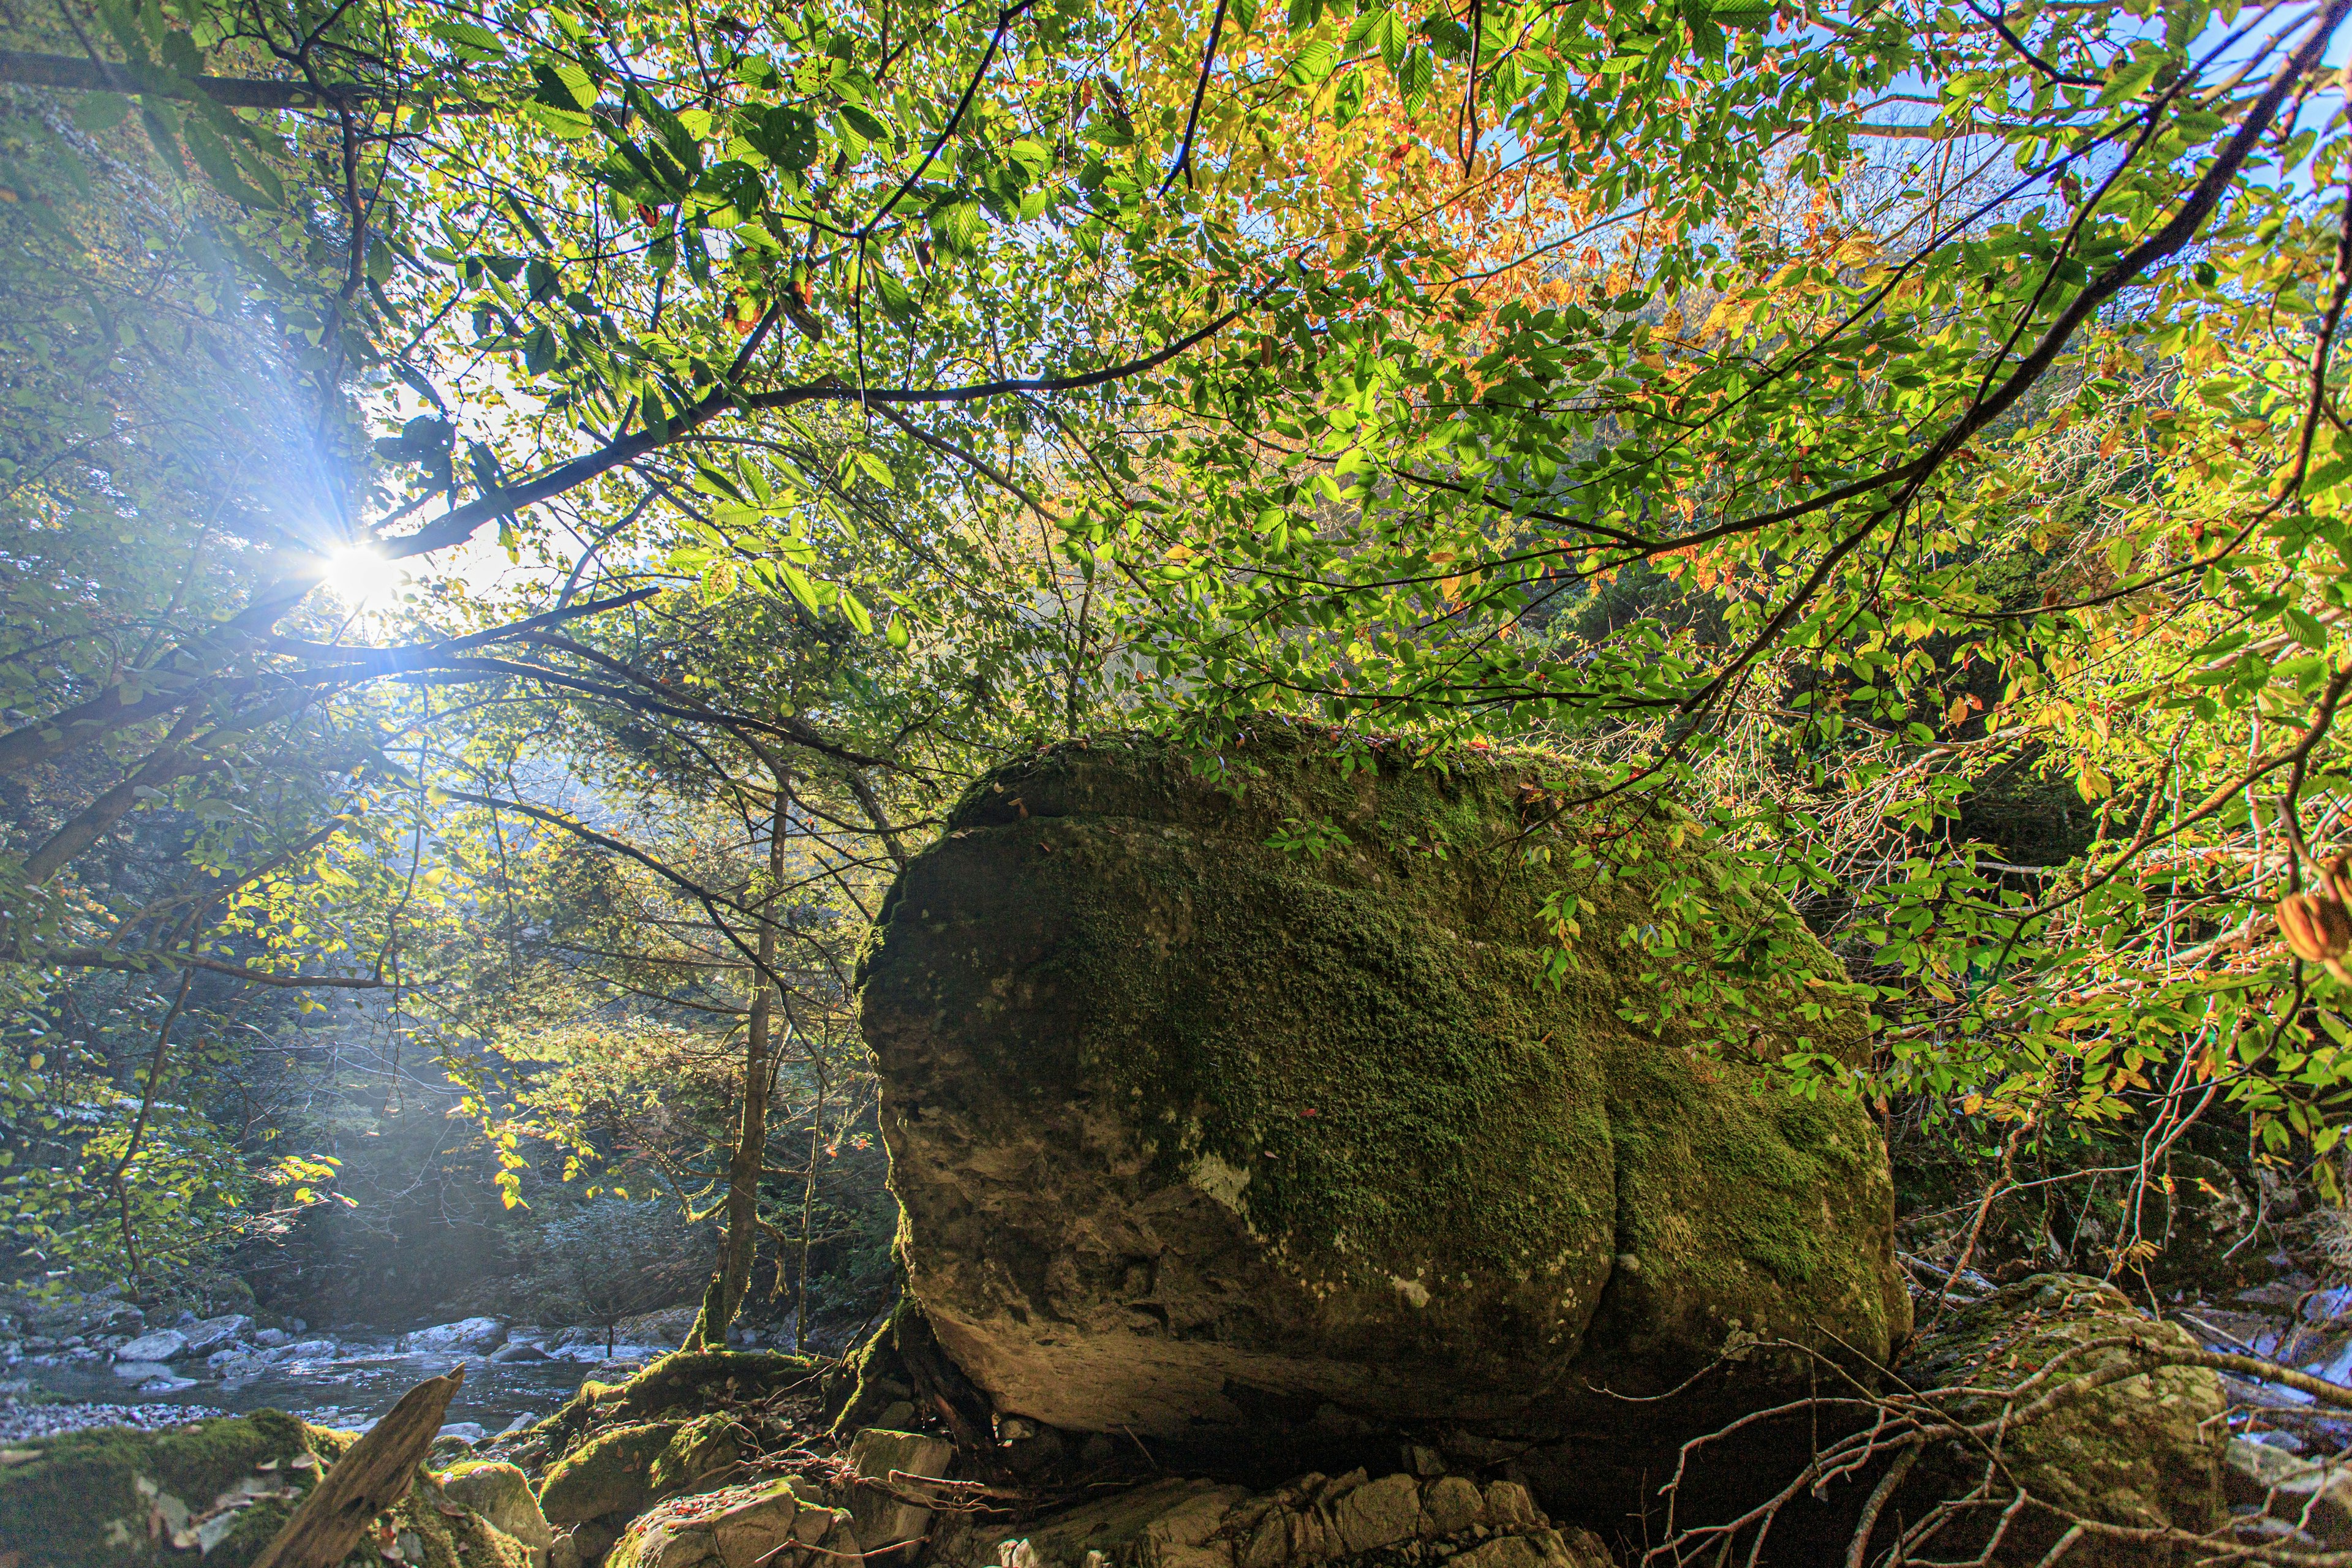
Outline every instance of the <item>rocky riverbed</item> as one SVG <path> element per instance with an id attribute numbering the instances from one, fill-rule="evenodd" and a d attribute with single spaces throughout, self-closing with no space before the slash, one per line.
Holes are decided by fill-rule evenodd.
<path id="1" fill-rule="evenodd" d="M 298 1318 L 265 1327 L 247 1314 L 149 1313 L 110 1294 L 0 1300 L 0 1442 L 94 1426 L 128 1425 L 154 1429 L 206 1415 L 275 1408 L 331 1428 L 364 1428 L 407 1387 L 463 1363 L 467 1375 L 447 1415 L 454 1435 L 479 1442 L 563 1405 L 589 1378 L 616 1382 L 677 1345 L 691 1324 L 691 1308 L 650 1313 L 605 1328 L 510 1323 L 482 1316 L 390 1330 L 357 1324 L 318 1330 Z M 755 1329 L 734 1336 L 739 1343 L 758 1343 Z"/>

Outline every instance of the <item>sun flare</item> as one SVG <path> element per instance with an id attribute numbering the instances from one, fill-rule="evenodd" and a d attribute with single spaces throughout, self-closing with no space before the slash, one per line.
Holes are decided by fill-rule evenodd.
<path id="1" fill-rule="evenodd" d="M 371 543 L 352 543 L 338 548 L 325 555 L 320 574 L 321 584 L 349 609 L 364 610 L 378 608 L 390 602 L 408 581 L 408 573 Z"/>

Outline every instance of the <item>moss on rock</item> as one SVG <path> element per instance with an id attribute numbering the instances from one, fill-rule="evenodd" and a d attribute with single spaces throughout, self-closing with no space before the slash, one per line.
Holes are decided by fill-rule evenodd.
<path id="1" fill-rule="evenodd" d="M 110 1568 L 202 1560 L 206 1568 L 246 1568 L 275 1537 L 322 1470 L 348 1447 L 352 1436 L 312 1427 L 284 1413 L 266 1410 L 245 1416 L 219 1417 L 162 1433 L 105 1427 L 25 1444 L 0 1471 L 0 1541 L 15 1555 L 15 1568 Z M 524 1547 L 471 1510 L 444 1499 L 431 1476 L 420 1468 L 418 1483 L 388 1517 L 393 1541 L 412 1568 L 530 1568 Z M 364 1564 L 385 1560 L 373 1544 L 363 1544 L 354 1559 Z"/>
<path id="2" fill-rule="evenodd" d="M 683 1424 L 673 1422 L 644 1422 L 614 1426 L 597 1433 L 550 1469 L 539 1494 L 543 1513 L 553 1525 L 572 1525 L 611 1513 L 635 1513 L 655 1495 L 652 1473 Z"/>
<path id="3" fill-rule="evenodd" d="M 596 1432 L 617 1426 L 659 1419 L 689 1420 L 731 1404 L 757 1402 L 803 1384 L 814 1388 L 831 1364 L 814 1358 L 778 1352 L 681 1351 L 660 1357 L 622 1384 L 586 1382 L 570 1402 L 532 1427 L 530 1441 L 539 1461 L 559 1460 L 571 1454 Z"/>
<path id="4" fill-rule="evenodd" d="M 1199 756 L 1149 740 L 1112 739 L 1055 746 L 982 780 L 894 888 L 859 972 L 863 1026 L 877 1056 L 910 1290 L 950 1352 L 1002 1406 L 1065 1427 L 1187 1436 L 1333 1404 L 1389 1417 L 1485 1418 L 1579 1401 L 1588 1382 L 1650 1393 L 1703 1365 L 1736 1328 L 1883 1356 L 1908 1327 L 1908 1303 L 1891 1258 L 1891 1188 L 1878 1133 L 1857 1105 L 1791 1099 L 1748 1062 L 1699 1049 L 1708 1033 L 1754 1057 L 1801 1049 L 1852 1057 L 1865 1039 L 1860 1013 L 1798 974 L 1840 972 L 1781 906 L 1689 850 L 1673 816 L 1596 817 L 1531 862 L 1519 842 L 1561 764 L 1516 752 L 1411 760 L 1274 730 L 1203 778 Z M 1703 1023 L 1669 1019 L 1640 945 L 1671 881 L 1757 937 Z M 1559 900 L 1582 928 L 1562 964 L 1545 900 Z M 1278 837 L 1319 839 L 1320 856 L 1276 847 Z"/>
<path id="5" fill-rule="evenodd" d="M 1994 1563 L 2024 1565 L 2039 1563 L 2075 1515 L 2126 1527 L 2166 1526 L 2198 1532 L 2211 1530 L 2222 1516 L 2219 1457 L 2229 1435 L 2221 1419 L 2227 1403 L 2212 1371 L 2175 1365 L 2110 1383 L 2004 1433 L 1989 1505 L 1970 1510 L 1933 1543 L 1938 1560 L 1967 1557 L 1990 1537 L 1996 1519 L 2021 1487 L 2032 1503 L 2011 1523 Z M 1899 1370 L 1914 1387 L 2014 1387 L 2064 1354 L 2064 1377 L 2141 1365 L 2136 1347 L 2197 1349 L 2195 1340 L 2179 1326 L 2149 1320 L 2113 1286 L 2084 1276 L 2052 1274 L 2029 1277 L 1979 1302 L 1957 1306 L 1916 1342 Z M 1906 1517 L 1917 1521 L 1939 1500 L 1962 1497 L 1982 1481 L 1990 1455 L 1982 1444 L 1943 1447 L 1921 1462 L 1895 1500 Z M 2173 1548 L 2090 1535 L 2069 1551 L 2069 1568 L 2159 1568 L 2177 1560 Z M 2000 1402 L 1990 1395 L 1958 1409 L 1964 1419 L 1979 1422 L 1999 1413 Z M 2074 1355 L 2075 1348 L 2100 1339 L 2124 1341 Z"/>

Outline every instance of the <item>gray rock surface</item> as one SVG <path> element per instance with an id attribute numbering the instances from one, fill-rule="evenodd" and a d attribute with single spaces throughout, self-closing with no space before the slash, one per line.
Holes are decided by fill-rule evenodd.
<path id="1" fill-rule="evenodd" d="M 163 1363 L 172 1361 L 188 1351 L 188 1336 L 177 1330 L 166 1329 L 142 1335 L 121 1345 L 114 1352 L 115 1359 L 123 1362 Z"/>
<path id="2" fill-rule="evenodd" d="M 184 1355 L 205 1356 L 247 1337 L 253 1329 L 253 1320 L 246 1314 L 227 1314 L 200 1321 L 182 1331 L 185 1338 Z"/>
<path id="3" fill-rule="evenodd" d="M 496 1317 L 478 1316 L 406 1332 L 398 1340 L 398 1348 L 404 1353 L 440 1354 L 486 1352 L 498 1347 L 505 1338 L 504 1326 Z"/>
<path id="4" fill-rule="evenodd" d="M 2352 1547 L 2352 1466 L 2340 1461 L 2304 1457 L 2262 1443 L 2233 1436 L 2224 1451 L 2222 1479 L 2229 1500 L 2242 1510 L 2262 1512 L 2309 1537 L 2305 1547 L 2340 1551 Z"/>

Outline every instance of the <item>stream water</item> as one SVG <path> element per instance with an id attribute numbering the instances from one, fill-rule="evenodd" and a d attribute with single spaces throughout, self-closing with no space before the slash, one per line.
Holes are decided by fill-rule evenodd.
<path id="1" fill-rule="evenodd" d="M 349 1428 L 367 1425 L 412 1385 L 464 1363 L 467 1375 L 445 1418 L 451 1423 L 474 1422 L 494 1435 L 520 1416 L 547 1415 L 571 1397 L 596 1365 L 564 1360 L 494 1364 L 479 1357 L 359 1352 L 316 1363 L 295 1363 L 243 1377 L 195 1380 L 191 1386 L 163 1394 L 127 1389 L 107 1366 L 84 1363 L 14 1369 L 40 1391 L 75 1402 L 243 1413 L 263 1408 L 284 1409 L 322 1426 Z M 617 1365 L 604 1371 L 608 1379 L 623 1372 Z"/>

